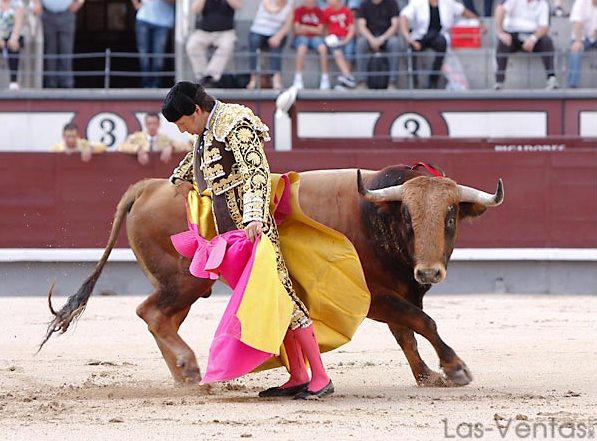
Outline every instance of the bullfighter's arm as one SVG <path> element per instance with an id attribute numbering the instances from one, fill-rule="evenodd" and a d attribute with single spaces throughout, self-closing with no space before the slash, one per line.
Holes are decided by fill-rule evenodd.
<path id="1" fill-rule="evenodd" d="M 169 179 L 169 180 L 173 185 L 176 179 L 193 182 L 193 168 L 194 152 L 190 150 L 175 169 Z"/>
<path id="2" fill-rule="evenodd" d="M 226 142 L 232 151 L 243 181 L 243 224 L 247 225 L 253 221 L 264 222 L 269 208 L 270 186 L 270 171 L 263 147 L 263 139 L 248 121 L 242 121 L 227 135 Z"/>

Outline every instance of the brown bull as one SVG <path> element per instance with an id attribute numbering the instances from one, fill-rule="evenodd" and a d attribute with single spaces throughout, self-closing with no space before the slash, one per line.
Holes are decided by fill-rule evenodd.
<path id="1" fill-rule="evenodd" d="M 435 322 L 422 311 L 422 297 L 433 283 L 440 283 L 445 277 L 447 264 L 453 249 L 459 221 L 463 218 L 482 214 L 487 207 L 499 205 L 504 200 L 501 180 L 495 196 L 459 185 L 447 178 L 426 176 L 407 167 L 395 166 L 376 172 L 364 172 L 363 177 L 355 170 L 332 170 L 301 173 L 300 204 L 306 214 L 317 221 L 346 235 L 358 252 L 372 299 L 368 317 L 386 323 L 403 350 L 419 385 L 466 385 L 473 379 L 466 365 L 438 335 Z M 55 316 L 49 327 L 43 345 L 55 331 L 65 332 L 69 326 L 84 310 L 86 303 L 116 241 L 123 219 L 127 218 L 128 239 L 141 267 L 156 290 L 137 309 L 137 313 L 148 325 L 174 378 L 180 382 L 194 382 L 200 380 L 200 371 L 194 353 L 178 334 L 178 330 L 196 299 L 210 296 L 213 281 L 194 278 L 188 271 L 190 260 L 179 255 L 172 246 L 169 236 L 187 229 L 184 199 L 190 186 L 175 187 L 163 179 L 150 179 L 133 184 L 119 201 L 107 247 L 94 272 L 58 312 L 49 307 Z M 414 331 L 429 340 L 438 354 L 443 375 L 431 370 L 419 356 Z"/>

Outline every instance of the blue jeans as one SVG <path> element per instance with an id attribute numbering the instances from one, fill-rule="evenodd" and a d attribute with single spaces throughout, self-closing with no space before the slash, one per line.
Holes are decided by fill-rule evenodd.
<path id="1" fill-rule="evenodd" d="M 143 87 L 148 88 L 160 88 L 161 76 L 152 74 L 156 73 L 160 74 L 163 72 L 164 60 L 163 54 L 166 52 L 166 47 L 170 30 L 170 28 L 151 24 L 141 20 L 136 20 L 136 35 L 140 69 L 143 75 L 141 79 Z"/>
<path id="2" fill-rule="evenodd" d="M 320 45 L 325 44 L 323 38 L 319 36 L 306 36 L 300 35 L 296 36 L 292 44 L 293 49 L 297 49 L 301 46 L 306 46 L 308 49 L 317 50 Z"/>
<path id="3" fill-rule="evenodd" d="M 250 70 L 255 73 L 257 66 L 257 49 L 265 49 L 269 51 L 270 55 L 269 57 L 270 61 L 270 73 L 277 73 L 281 72 L 282 62 L 282 51 L 285 45 L 287 38 L 283 38 L 280 45 L 275 48 L 271 48 L 268 43 L 268 41 L 271 36 L 267 36 L 251 32 L 249 34 L 249 49 L 250 53 L 249 58 Z"/>
<path id="4" fill-rule="evenodd" d="M 583 41 L 583 51 L 576 53 L 570 52 L 569 57 L 569 67 L 567 83 L 568 87 L 573 88 L 577 88 L 580 82 L 582 60 L 583 52 L 587 50 L 593 49 L 597 49 L 597 40 L 591 43 L 586 37 Z"/>

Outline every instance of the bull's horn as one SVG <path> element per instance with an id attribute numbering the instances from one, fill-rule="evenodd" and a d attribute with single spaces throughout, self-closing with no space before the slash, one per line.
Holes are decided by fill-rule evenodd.
<path id="1" fill-rule="evenodd" d="M 380 189 L 374 190 L 366 189 L 363 183 L 362 178 L 361 171 L 359 168 L 357 171 L 357 179 L 358 191 L 363 197 L 369 201 L 374 202 L 402 201 L 402 194 L 403 190 L 402 185 L 398 185 Z"/>
<path id="2" fill-rule="evenodd" d="M 500 177 L 495 194 L 490 194 L 477 189 L 461 185 L 458 185 L 460 200 L 462 202 L 478 203 L 488 207 L 493 207 L 498 206 L 504 201 L 504 191 L 502 179 Z"/>

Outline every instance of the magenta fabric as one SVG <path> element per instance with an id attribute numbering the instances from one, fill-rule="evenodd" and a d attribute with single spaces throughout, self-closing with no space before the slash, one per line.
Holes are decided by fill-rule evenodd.
<path id="1" fill-rule="evenodd" d="M 243 298 L 253 264 L 259 238 L 253 243 L 249 241 L 244 230 L 235 230 L 217 236 L 209 241 L 201 236 L 196 225 L 191 224 L 188 231 L 171 236 L 174 247 L 182 255 L 192 259 L 190 270 L 193 275 L 200 278 L 218 279 L 220 274 L 232 288 L 233 293 L 216 331 L 210 348 L 207 368 L 201 384 L 228 380 L 242 376 L 250 372 L 266 361 L 273 355 L 253 348 L 241 342 L 242 326 L 236 315 Z"/>

